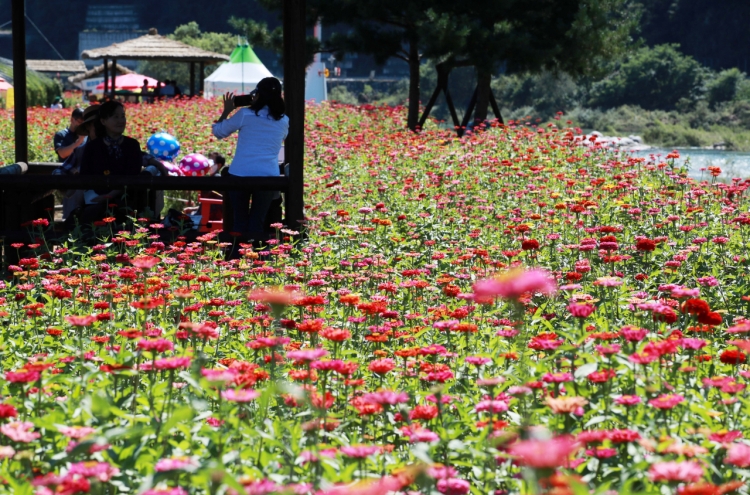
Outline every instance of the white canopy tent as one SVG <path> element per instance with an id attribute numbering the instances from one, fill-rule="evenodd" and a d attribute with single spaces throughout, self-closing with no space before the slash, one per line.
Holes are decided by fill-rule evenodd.
<path id="1" fill-rule="evenodd" d="M 248 44 L 236 46 L 232 53 L 229 61 L 223 64 L 204 81 L 204 98 L 211 99 L 230 91 L 236 94 L 246 94 L 253 90 L 261 79 L 273 76 L 271 72 L 264 66 Z"/>

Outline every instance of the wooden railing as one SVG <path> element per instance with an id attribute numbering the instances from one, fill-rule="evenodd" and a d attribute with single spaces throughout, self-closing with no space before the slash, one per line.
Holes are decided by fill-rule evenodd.
<path id="1" fill-rule="evenodd" d="M 119 190 L 131 191 L 136 190 L 163 191 L 172 190 L 201 191 L 272 190 L 288 193 L 290 185 L 290 178 L 283 175 L 271 177 L 247 177 L 225 176 L 201 177 L 158 177 L 147 174 L 132 176 L 93 176 L 71 175 L 50 175 L 60 163 L 29 163 L 27 173 L 16 175 L 0 175 L 0 236 L 15 238 L 23 232 L 22 223 L 39 218 L 48 218 L 49 214 L 47 210 L 54 207 L 54 199 L 50 192 L 55 190 L 78 189 Z M 285 194 L 285 212 L 295 211 L 294 204 L 290 209 L 289 202 L 297 199 Z M 298 219 L 285 218 L 284 223 L 293 227 L 297 226 Z M 153 194 L 148 195 L 153 199 Z"/>

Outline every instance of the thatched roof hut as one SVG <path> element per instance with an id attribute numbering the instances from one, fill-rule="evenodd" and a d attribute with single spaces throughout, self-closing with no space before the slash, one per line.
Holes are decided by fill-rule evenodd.
<path id="1" fill-rule="evenodd" d="M 68 77 L 68 81 L 73 84 L 77 84 L 84 80 L 98 77 L 104 73 L 104 63 L 83 73 Z M 114 65 L 114 62 L 108 62 L 108 71 L 110 74 L 115 67 L 117 75 L 122 75 L 134 73 L 135 72 L 119 64 Z"/>
<path id="2" fill-rule="evenodd" d="M 191 62 L 210 64 L 217 64 L 229 60 L 229 56 L 200 49 L 172 39 L 156 34 L 148 34 L 143 36 L 106 47 L 83 51 L 81 55 L 83 59 L 143 60 L 156 61 Z"/>
<path id="3" fill-rule="evenodd" d="M 190 94 L 195 95 L 195 65 L 199 63 L 199 72 L 201 76 L 199 82 L 199 92 L 203 92 L 203 69 L 204 65 L 218 64 L 229 60 L 230 56 L 200 49 L 166 37 L 158 35 L 157 30 L 152 28 L 147 35 L 105 47 L 83 51 L 81 55 L 83 59 L 104 59 L 105 63 L 109 60 L 136 60 L 182 62 L 190 64 Z M 105 70 L 105 94 L 111 90 L 114 97 L 114 77 L 112 76 L 112 84 L 109 83 L 109 73 Z"/>

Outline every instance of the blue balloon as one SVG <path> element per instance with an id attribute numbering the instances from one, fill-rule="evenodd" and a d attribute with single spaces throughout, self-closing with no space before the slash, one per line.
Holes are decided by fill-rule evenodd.
<path id="1" fill-rule="evenodd" d="M 147 148 L 149 152 L 153 157 L 164 160 L 172 161 L 176 158 L 180 151 L 180 142 L 173 136 L 164 132 L 160 132 L 152 135 L 147 142 Z"/>

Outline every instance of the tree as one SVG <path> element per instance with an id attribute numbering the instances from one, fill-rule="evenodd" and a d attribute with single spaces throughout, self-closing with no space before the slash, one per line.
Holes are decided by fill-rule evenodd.
<path id="1" fill-rule="evenodd" d="M 202 32 L 198 24 L 193 21 L 177 27 L 174 32 L 167 37 L 201 49 L 223 54 L 229 55 L 237 45 L 238 35 L 227 33 Z M 162 81 L 167 79 L 176 80 L 184 86 L 189 80 L 189 72 L 187 64 L 172 62 L 154 62 L 148 61 L 139 63 L 139 72 Z M 209 75 L 216 69 L 216 65 L 209 65 L 205 67 L 204 73 L 197 77 L 205 77 Z"/>
<path id="2" fill-rule="evenodd" d="M 691 57 L 681 54 L 676 45 L 660 45 L 654 48 L 643 47 L 616 65 L 612 74 L 594 85 L 590 103 L 595 106 L 610 108 L 625 105 L 636 105 L 649 110 L 659 109 L 666 110 L 675 109 L 680 100 L 694 101 L 702 97 L 703 85 L 706 76 L 705 69 Z"/>
<path id="3" fill-rule="evenodd" d="M 523 2 L 515 0 L 497 0 L 480 4 L 447 2 L 435 4 L 441 9 L 440 16 L 444 23 L 454 25 L 453 31 L 462 35 L 454 37 L 454 47 L 446 58 L 447 63 L 454 65 L 469 64 L 475 67 L 477 74 L 477 91 L 475 121 L 483 121 L 487 118 L 491 80 L 502 64 L 511 73 L 548 70 L 554 73 L 564 72 L 576 76 L 601 74 L 606 68 L 606 62 L 622 53 L 631 41 L 630 35 L 637 22 L 637 12 L 626 7 L 630 0 L 538 0 L 534 2 Z"/>
<path id="4" fill-rule="evenodd" d="M 345 23 L 349 29 L 345 32 L 335 33 L 327 42 L 328 49 L 337 53 L 339 59 L 350 53 L 361 53 L 373 56 L 376 63 L 382 65 L 390 58 L 397 58 L 407 63 L 409 67 L 408 107 L 407 126 L 415 131 L 419 118 L 420 88 L 420 66 L 424 56 L 437 55 L 444 37 L 430 37 L 424 35 L 429 26 L 430 31 L 438 32 L 437 27 L 430 24 L 437 19 L 431 9 L 436 1 L 424 0 L 381 0 L 377 1 L 337 0 L 308 0 L 322 20 L 329 25 Z"/>
<path id="5" fill-rule="evenodd" d="M 312 37 L 308 37 L 307 50 L 310 63 L 314 54 L 320 52 L 336 53 L 337 58 L 342 59 L 348 54 L 357 53 L 371 55 L 377 64 L 382 65 L 390 58 L 394 57 L 404 61 L 409 65 L 408 126 L 415 130 L 419 115 L 420 65 L 424 56 L 436 53 L 435 44 L 420 34 L 426 25 L 433 20 L 430 9 L 434 2 L 427 0 L 307 0 L 307 17 L 310 27 L 319 20 L 326 26 L 345 26 L 345 30 L 339 29 L 322 44 Z M 245 35 L 251 44 L 281 52 L 283 37 L 280 27 L 270 31 L 264 23 L 252 20 L 232 18 L 229 24 Z M 279 3 L 272 0 L 259 0 L 263 5 L 272 10 L 279 10 Z"/>

